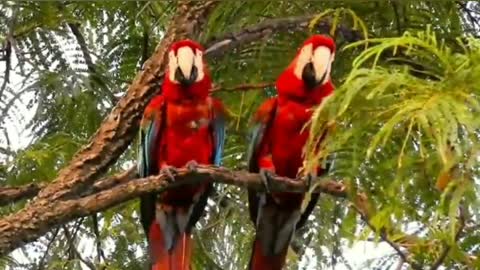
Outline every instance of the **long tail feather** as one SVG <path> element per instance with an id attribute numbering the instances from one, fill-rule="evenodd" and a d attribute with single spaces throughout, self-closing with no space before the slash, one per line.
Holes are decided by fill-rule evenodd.
<path id="1" fill-rule="evenodd" d="M 190 235 L 186 233 L 178 234 L 174 246 L 171 250 L 167 250 L 164 244 L 164 239 L 160 227 L 155 223 L 150 231 L 150 251 L 152 263 L 152 270 L 190 270 L 190 265 L 192 250 L 192 240 Z"/>
<path id="2" fill-rule="evenodd" d="M 281 270 L 285 263 L 288 249 L 288 244 L 285 249 L 275 255 L 265 255 L 262 248 L 262 245 L 258 239 L 254 241 L 251 258 L 249 265 L 249 270 Z"/>

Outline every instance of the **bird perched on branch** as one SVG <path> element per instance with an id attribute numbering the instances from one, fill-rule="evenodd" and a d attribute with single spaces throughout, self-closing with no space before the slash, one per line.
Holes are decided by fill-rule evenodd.
<path id="1" fill-rule="evenodd" d="M 213 84 L 203 56 L 205 50 L 196 42 L 189 40 L 183 40 L 173 44 L 169 51 L 169 57 L 161 94 L 153 98 L 146 108 L 141 122 L 138 170 L 141 177 L 162 173 L 166 174 L 174 181 L 175 168 L 186 167 L 191 170 L 195 170 L 198 164 L 212 164 L 219 165 L 223 149 L 225 133 L 225 110 L 221 102 L 208 96 Z M 184 186 L 168 190 L 159 194 L 149 194 L 141 197 L 140 206 L 141 222 L 147 236 L 150 256 L 153 270 L 189 270 L 192 247 L 191 233 L 196 223 L 202 215 L 209 195 L 213 188 L 211 183 L 202 183 L 197 185 Z"/>
<path id="2" fill-rule="evenodd" d="M 331 67 L 335 54 L 335 43 L 329 36 L 315 35 L 305 41 L 292 62 L 283 72 L 276 81 L 278 96 L 267 100 L 260 106 L 255 115 L 253 133 L 249 154 L 249 171 L 254 172 L 260 172 L 268 189 L 272 174 L 293 178 L 305 177 L 311 181 L 311 174 L 303 175 L 303 158 L 302 153 L 309 134 L 309 128 L 305 126 L 312 116 L 312 108 L 320 104 L 333 93 L 334 87 L 330 80 Z M 319 195 L 313 193 L 303 213 L 301 205 L 306 196 L 300 193 L 276 192 L 258 192 L 249 189 L 249 204 L 250 216 L 256 227 L 256 234 L 249 266 L 249 270 L 281 270 L 285 263 L 287 251 L 295 230 L 303 226 L 318 200 Z M 319 168 L 315 174 L 320 174 L 324 171 Z"/>

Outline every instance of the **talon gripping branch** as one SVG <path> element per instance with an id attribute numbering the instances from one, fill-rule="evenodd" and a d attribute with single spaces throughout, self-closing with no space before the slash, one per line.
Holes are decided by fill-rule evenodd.
<path id="1" fill-rule="evenodd" d="M 144 177 L 162 172 L 172 176 L 173 167 L 185 167 L 194 170 L 196 164 L 219 164 L 222 153 L 225 133 L 224 124 L 224 108 L 221 102 L 210 97 L 209 92 L 212 86 L 210 75 L 203 57 L 203 48 L 198 44 L 190 40 L 183 40 L 172 45 L 169 52 L 169 61 L 162 89 L 162 94 L 154 97 L 145 110 L 141 124 L 138 168 L 140 176 Z M 149 251 L 153 270 L 189 270 L 192 247 L 191 230 L 202 215 L 209 195 L 213 188 L 211 183 L 202 183 L 194 186 L 184 186 L 166 191 L 160 194 L 149 194 L 141 197 L 141 221 L 148 239 Z"/>
<path id="2" fill-rule="evenodd" d="M 258 110 L 254 118 L 255 124 L 249 154 L 249 171 L 254 172 L 260 172 L 265 180 L 268 191 L 269 174 L 275 173 L 281 176 L 296 178 L 303 163 L 302 151 L 308 137 L 309 129 L 302 129 L 311 117 L 312 113 L 311 108 L 322 103 L 323 99 L 333 93 L 334 87 L 330 80 L 330 72 L 335 53 L 335 44 L 331 38 L 320 35 L 315 35 L 306 40 L 294 59 L 277 80 L 276 85 L 278 93 L 278 97 L 270 99 L 263 103 Z M 284 266 L 288 247 L 294 232 L 304 224 L 318 200 L 318 194 L 312 194 L 305 212 L 301 213 L 301 205 L 304 198 L 304 194 L 298 193 L 279 192 L 271 193 L 259 193 L 250 189 L 249 194 L 249 208 L 251 218 L 256 227 L 256 235 L 249 267 L 250 270 L 280 270 Z M 320 168 L 318 174 L 322 173 Z"/>

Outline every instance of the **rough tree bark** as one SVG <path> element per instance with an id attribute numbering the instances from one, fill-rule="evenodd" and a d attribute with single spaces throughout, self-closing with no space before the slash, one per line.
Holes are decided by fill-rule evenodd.
<path id="1" fill-rule="evenodd" d="M 266 20 L 260 24 L 248 27 L 240 31 L 223 35 L 219 38 L 215 38 L 208 43 L 207 50 L 208 57 L 215 57 L 221 55 L 226 50 L 230 50 L 242 44 L 259 40 L 278 32 L 286 32 L 303 31 L 307 29 L 310 22 L 317 15 L 303 15 L 305 16 L 300 16 Z M 354 42 L 362 39 L 363 35 L 360 31 L 340 25 L 337 28 L 337 33 L 341 34 L 346 42 Z M 316 26 L 317 31 L 321 33 L 328 33 L 332 25 L 329 20 L 321 20 Z"/>
<path id="2" fill-rule="evenodd" d="M 208 167 L 201 167 L 195 172 L 191 172 L 186 169 L 179 169 L 174 183 L 167 176 L 162 174 L 145 178 L 133 179 L 136 175 L 134 168 L 115 176 L 97 182 L 90 190 L 93 194 L 78 198 L 58 200 L 46 207 L 39 207 L 43 212 L 31 218 L 29 222 L 20 224 L 16 223 L 10 224 L 10 229 L 14 229 L 21 235 L 13 235 L 8 242 L 0 238 L 0 255 L 7 254 L 13 250 L 20 241 L 17 240 L 30 241 L 39 237 L 48 231 L 53 227 L 61 225 L 76 218 L 87 216 L 150 192 L 161 192 L 168 189 L 204 181 L 208 181 L 252 188 L 259 190 L 264 190 L 264 185 L 260 175 L 243 171 L 232 171 L 226 168 Z M 276 177 L 269 189 L 274 191 L 306 192 L 305 182 L 283 177 Z M 316 190 L 320 192 L 327 193 L 337 197 L 348 197 L 348 188 L 341 183 L 329 180 L 325 180 L 320 182 Z"/>
<path id="3" fill-rule="evenodd" d="M 35 199 L 22 210 L 0 220 L 0 253 L 5 254 L 26 243 L 33 241 L 50 230 L 52 226 L 68 221 L 76 217 L 93 213 L 134 197 L 145 192 L 161 189 L 161 185 L 157 187 L 152 186 L 161 183 L 152 179 L 152 184 L 140 179 L 130 182 L 132 170 L 127 171 L 94 184 L 95 180 L 112 165 L 128 146 L 135 136 L 143 109 L 160 86 L 168 48 L 173 41 L 184 38 L 195 36 L 217 2 L 216 0 L 209 1 L 179 0 L 177 13 L 166 33 L 165 37 L 157 47 L 154 54 L 145 63 L 143 71 L 139 73 L 127 91 L 110 114 L 103 122 L 88 144 L 81 149 L 74 157 L 68 166 L 64 168 L 53 182 L 41 190 Z M 274 20 L 268 20 L 257 26 L 251 27 L 237 33 L 229 33 L 222 39 L 217 39 L 211 42 L 210 56 L 219 56 L 226 48 L 231 49 L 246 43 L 251 42 L 260 37 L 268 36 L 276 32 L 292 29 L 303 29 L 308 26 L 307 22 L 314 16 L 303 16 Z M 361 38 L 357 31 L 348 30 L 345 35 L 354 37 L 349 41 L 355 41 Z M 95 200 L 109 198 L 97 206 Z M 99 190 L 101 192 L 85 197 L 80 197 Z M 320 27 L 327 27 L 329 23 L 320 23 Z M 132 191 L 128 191 L 135 185 L 139 185 Z M 24 198 L 34 195 L 30 194 Z"/>
<path id="4" fill-rule="evenodd" d="M 94 135 L 88 144 L 81 149 L 74 157 L 68 166 L 61 170 L 54 182 L 43 189 L 32 202 L 19 212 L 8 216 L 0 220 L 0 245 L 4 253 L 33 240 L 48 230 L 53 223 L 44 221 L 46 216 L 51 216 L 58 204 L 51 202 L 71 197 L 92 185 L 96 178 L 106 171 L 108 167 L 116 161 L 119 156 L 133 139 L 136 133 L 143 109 L 158 89 L 158 84 L 161 80 L 161 73 L 165 67 L 168 49 L 172 43 L 176 40 L 194 36 L 218 2 L 216 0 L 208 1 L 179 0 L 176 14 L 169 27 L 164 38 L 157 47 L 155 52 L 145 64 L 144 70 L 138 74 L 128 89 L 126 94 L 119 102 Z"/>

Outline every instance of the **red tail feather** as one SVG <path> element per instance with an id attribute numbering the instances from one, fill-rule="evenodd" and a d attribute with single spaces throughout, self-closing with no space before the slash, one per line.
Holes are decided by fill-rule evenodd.
<path id="1" fill-rule="evenodd" d="M 262 249 L 261 244 L 259 240 L 255 240 L 252 251 L 252 255 L 250 261 L 249 270 L 281 270 L 284 265 L 286 260 L 286 256 L 288 249 L 288 244 L 286 249 L 276 255 L 268 256 L 264 255 L 264 253 Z"/>
<path id="2" fill-rule="evenodd" d="M 182 234 L 178 235 L 175 246 L 172 250 L 169 251 L 165 248 L 163 236 L 159 226 L 155 223 L 151 228 L 150 233 L 150 250 L 152 261 L 152 270 L 190 270 L 190 266 L 192 246 L 192 240 L 189 234 Z"/>

